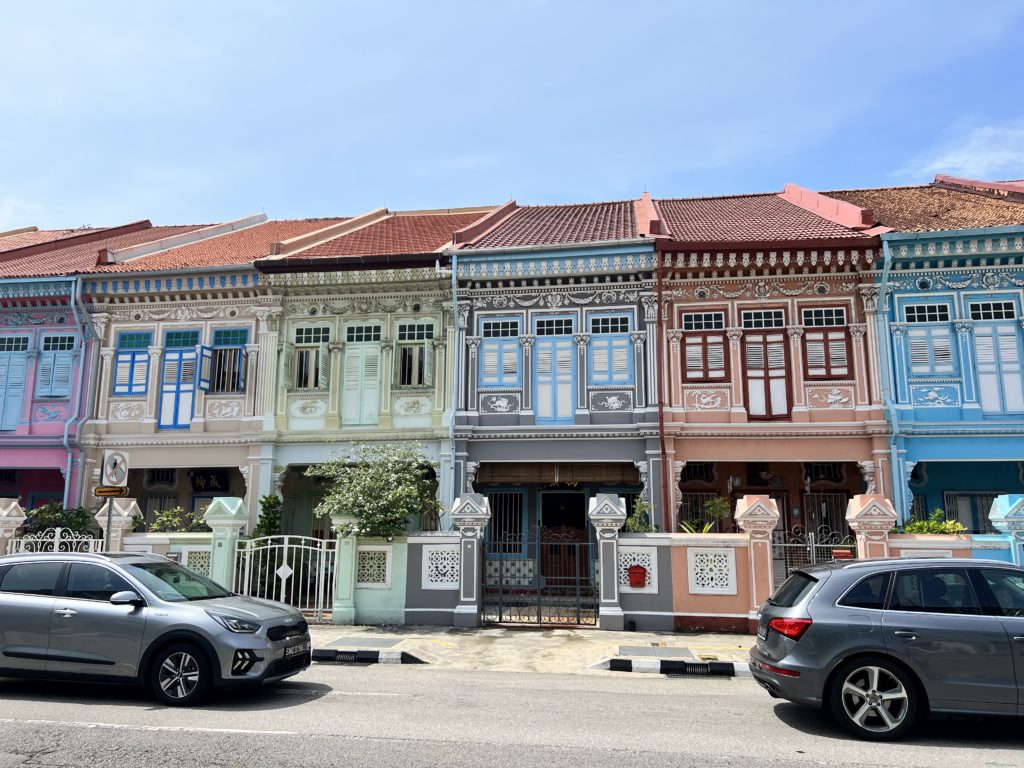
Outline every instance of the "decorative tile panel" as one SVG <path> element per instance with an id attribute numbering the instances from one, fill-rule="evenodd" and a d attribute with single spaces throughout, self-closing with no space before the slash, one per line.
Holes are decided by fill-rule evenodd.
<path id="1" fill-rule="evenodd" d="M 658 590 L 658 552 L 657 547 L 628 547 L 620 546 L 618 550 L 618 579 L 620 591 L 627 593 L 657 594 Z M 629 576 L 629 568 L 638 564 L 646 569 L 646 579 L 644 587 L 640 588 L 630 587 Z"/>
<path id="2" fill-rule="evenodd" d="M 707 388 L 705 389 L 692 389 L 684 390 L 684 407 L 686 411 L 727 411 L 730 407 L 729 389 L 719 388 Z"/>
<path id="3" fill-rule="evenodd" d="M 460 582 L 460 549 L 458 544 L 445 544 L 441 545 L 424 545 L 422 557 L 422 574 L 421 585 L 423 590 L 458 590 Z"/>
<path id="4" fill-rule="evenodd" d="M 203 575 L 210 576 L 212 563 L 212 551 L 208 549 L 192 549 L 183 551 L 184 565 L 189 568 Z"/>
<path id="5" fill-rule="evenodd" d="M 626 412 L 633 410 L 633 400 L 632 393 L 627 391 L 592 391 L 590 394 L 590 410 L 596 412 Z"/>
<path id="6" fill-rule="evenodd" d="M 691 548 L 687 552 L 690 594 L 721 594 L 736 595 L 737 589 L 735 552 L 733 548 Z"/>
<path id="7" fill-rule="evenodd" d="M 388 546 L 358 546 L 357 551 L 356 582 L 355 587 L 363 589 L 386 589 L 391 587 L 391 562 L 392 548 Z"/>
<path id="8" fill-rule="evenodd" d="M 520 402 L 520 395 L 517 393 L 489 393 L 480 395 L 479 408 L 480 413 L 497 414 L 506 414 L 519 413 L 521 409 Z"/>
<path id="9" fill-rule="evenodd" d="M 806 387 L 806 396 L 808 407 L 812 409 L 836 409 L 851 408 L 855 407 L 853 388 L 848 386 L 833 386 L 829 387 Z"/>

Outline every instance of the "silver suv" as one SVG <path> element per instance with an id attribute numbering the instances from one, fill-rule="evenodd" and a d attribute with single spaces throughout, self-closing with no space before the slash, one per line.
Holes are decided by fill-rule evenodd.
<path id="1" fill-rule="evenodd" d="M 774 593 L 761 610 L 757 641 L 750 653 L 750 669 L 757 682 L 773 696 L 812 706 L 827 705 L 840 723 L 859 738 L 890 741 L 905 735 L 919 718 L 930 712 L 1013 715 L 1024 715 L 1024 568 L 996 561 L 923 559 L 919 560 L 874 560 L 826 564 L 799 569 Z"/>
<path id="2" fill-rule="evenodd" d="M 0 675 L 85 679 L 103 682 L 128 682 L 148 686 L 159 701 L 172 706 L 198 703 L 212 687 L 273 682 L 297 674 L 309 666 L 311 659 L 309 630 L 300 612 L 285 604 L 235 595 L 204 576 L 161 556 L 129 553 L 84 554 L 62 553 L 0 556 Z"/>

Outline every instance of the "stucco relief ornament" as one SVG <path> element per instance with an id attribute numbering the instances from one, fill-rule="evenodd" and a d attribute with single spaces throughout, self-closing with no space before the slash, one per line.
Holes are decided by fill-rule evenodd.
<path id="1" fill-rule="evenodd" d="M 501 413 L 506 413 L 512 410 L 513 405 L 509 397 L 503 396 L 492 396 L 488 398 L 488 405 L 494 412 Z"/>
<path id="2" fill-rule="evenodd" d="M 733 345 L 737 345 L 743 336 L 743 328 L 730 328 L 726 330 L 726 334 L 730 341 Z"/>
<path id="3" fill-rule="evenodd" d="M 954 321 L 954 326 L 957 333 L 965 336 L 973 333 L 974 327 L 974 323 L 971 321 L 964 320 Z"/>
<path id="4" fill-rule="evenodd" d="M 907 330 L 906 324 L 902 323 L 893 323 L 890 327 L 891 332 L 894 337 L 901 337 L 906 334 Z"/>
<path id="5" fill-rule="evenodd" d="M 242 403 L 236 400 L 226 401 L 219 401 L 215 400 L 208 403 L 208 411 L 211 418 L 220 419 L 236 418 L 242 415 Z"/>
<path id="6" fill-rule="evenodd" d="M 578 334 L 573 337 L 575 344 L 579 347 L 584 347 L 588 344 L 590 340 L 590 336 L 585 334 Z"/>
<path id="7" fill-rule="evenodd" d="M 110 407 L 110 421 L 129 421 L 141 419 L 145 411 L 145 405 L 141 403 L 116 403 Z"/>
<path id="8" fill-rule="evenodd" d="M 610 410 L 622 410 L 628 406 L 628 401 L 617 395 L 609 395 L 602 401 L 601 405 Z"/>
<path id="9" fill-rule="evenodd" d="M 935 388 L 928 389 L 919 391 L 915 404 L 930 406 L 940 406 L 949 405 L 952 401 L 952 397 L 948 394 Z"/>
<path id="10" fill-rule="evenodd" d="M 865 311 L 872 312 L 877 311 L 877 307 L 879 295 L 878 289 L 874 288 L 861 288 L 860 293 L 864 306 Z"/>
<path id="11" fill-rule="evenodd" d="M 713 392 L 697 391 L 688 394 L 690 399 L 689 406 L 690 410 L 712 410 L 721 408 L 723 403 L 722 398 L 719 394 Z"/>
<path id="12" fill-rule="evenodd" d="M 991 289 L 998 288 L 1000 284 L 999 276 L 993 272 L 987 272 L 981 277 L 981 282 L 984 287 Z"/>
<path id="13" fill-rule="evenodd" d="M 837 388 L 832 388 L 824 397 L 825 404 L 831 407 L 834 406 L 845 406 L 850 404 L 851 400 L 850 396 L 843 391 Z"/>
<path id="14" fill-rule="evenodd" d="M 535 337 L 529 335 L 520 337 L 519 342 L 523 348 L 527 350 L 531 349 L 535 341 Z"/>
<path id="15" fill-rule="evenodd" d="M 698 287 L 694 292 L 695 298 L 702 301 L 710 299 L 711 294 L 710 290 L 705 287 Z"/>
<path id="16" fill-rule="evenodd" d="M 874 461 L 866 460 L 857 462 L 858 467 L 866 484 L 865 494 L 876 494 L 875 466 Z"/>
<path id="17" fill-rule="evenodd" d="M 799 340 L 803 335 L 804 331 L 803 327 L 799 326 L 791 326 L 786 329 L 789 337 L 793 340 Z"/>
<path id="18" fill-rule="evenodd" d="M 771 288 L 767 282 L 763 281 L 758 281 L 753 288 L 753 293 L 756 298 L 761 299 L 767 299 L 771 294 Z"/>
<path id="19" fill-rule="evenodd" d="M 867 324 L 852 324 L 848 326 L 851 336 L 856 339 L 859 339 L 865 336 L 867 332 Z"/>
<path id="20" fill-rule="evenodd" d="M 41 422 L 50 422 L 62 420 L 65 415 L 64 409 L 58 406 L 44 405 L 38 405 L 35 410 L 34 415 L 34 421 Z"/>
<path id="21" fill-rule="evenodd" d="M 418 398 L 412 398 L 410 399 L 406 399 L 401 402 L 401 409 L 404 414 L 410 414 L 414 415 L 424 413 L 427 407 L 423 400 Z"/>

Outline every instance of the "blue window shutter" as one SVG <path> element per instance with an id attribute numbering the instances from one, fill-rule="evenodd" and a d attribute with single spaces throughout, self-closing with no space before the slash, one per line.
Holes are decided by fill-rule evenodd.
<path id="1" fill-rule="evenodd" d="M 73 358 L 71 352 L 54 352 L 53 372 L 51 388 L 51 395 L 55 397 L 66 397 L 70 395 L 71 389 L 71 379 L 73 364 Z"/>
<path id="2" fill-rule="evenodd" d="M 57 353 L 51 352 L 42 352 L 39 356 L 37 366 L 37 375 L 35 393 L 36 397 L 47 397 L 53 395 L 54 369 L 55 358 Z"/>
<path id="3" fill-rule="evenodd" d="M 209 391 L 211 387 L 213 364 L 212 360 L 213 354 L 212 348 L 207 346 L 200 346 L 198 349 L 198 375 L 196 381 L 196 388 L 202 391 Z"/>
<path id="4" fill-rule="evenodd" d="M 27 356 L 23 353 L 8 353 L 0 356 L 0 393 L 3 397 L 2 406 L 2 419 L 0 419 L 0 429 L 7 430 L 12 430 L 16 429 L 20 420 L 25 383 L 25 377 L 27 365 Z"/>

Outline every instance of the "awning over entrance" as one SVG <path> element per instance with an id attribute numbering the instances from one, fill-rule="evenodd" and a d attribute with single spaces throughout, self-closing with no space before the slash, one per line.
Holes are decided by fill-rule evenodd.
<path id="1" fill-rule="evenodd" d="M 547 463 L 531 462 L 506 462 L 494 463 L 486 462 L 481 465 L 476 475 L 475 482 L 481 484 L 576 484 L 589 483 L 607 485 L 636 485 L 640 483 L 639 471 L 632 462 L 551 462 Z"/>

